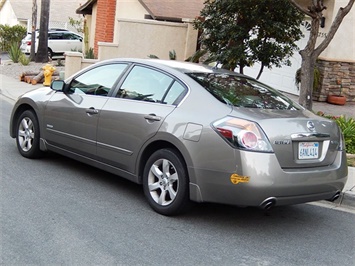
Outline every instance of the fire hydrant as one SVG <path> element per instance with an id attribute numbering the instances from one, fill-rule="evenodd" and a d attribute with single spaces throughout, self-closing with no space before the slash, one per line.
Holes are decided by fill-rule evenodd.
<path id="1" fill-rule="evenodd" d="M 47 64 L 41 68 L 44 70 L 44 81 L 43 85 L 46 86 L 50 86 L 52 81 L 52 76 L 55 70 L 55 69 L 52 65 L 48 64 Z"/>

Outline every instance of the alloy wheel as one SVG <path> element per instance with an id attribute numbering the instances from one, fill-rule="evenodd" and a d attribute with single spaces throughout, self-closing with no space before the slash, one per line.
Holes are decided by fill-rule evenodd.
<path id="1" fill-rule="evenodd" d="M 179 188 L 179 177 L 175 167 L 169 160 L 165 159 L 159 159 L 151 166 L 148 177 L 148 185 L 150 194 L 153 200 L 161 206 L 165 206 L 171 204 L 174 200 L 178 192 Z"/>
<path id="2" fill-rule="evenodd" d="M 21 121 L 19 125 L 18 132 L 18 141 L 20 146 L 22 150 L 26 152 L 30 151 L 33 145 L 34 138 L 35 136 L 35 132 L 34 125 L 32 121 L 29 117 L 24 117 Z"/>

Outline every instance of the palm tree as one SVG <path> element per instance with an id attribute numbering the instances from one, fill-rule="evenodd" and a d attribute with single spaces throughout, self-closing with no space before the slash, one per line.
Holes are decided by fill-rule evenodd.
<path id="1" fill-rule="evenodd" d="M 32 11 L 32 28 L 31 33 L 32 31 L 31 40 L 31 46 L 30 57 L 31 61 L 35 61 L 35 49 L 36 37 L 37 19 L 37 0 L 33 0 Z"/>
<path id="2" fill-rule="evenodd" d="M 41 9 L 40 24 L 39 37 L 38 48 L 36 56 L 36 62 L 41 62 L 43 63 L 48 62 L 48 34 L 49 16 L 50 4 L 50 0 L 41 0 Z"/>

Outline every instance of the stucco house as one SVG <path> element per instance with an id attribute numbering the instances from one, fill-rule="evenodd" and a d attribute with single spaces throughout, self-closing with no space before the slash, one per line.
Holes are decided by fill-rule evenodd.
<path id="1" fill-rule="evenodd" d="M 204 0 L 113 0 L 89 0 L 76 10 L 76 12 L 85 16 L 86 28 L 88 34 L 87 47 L 94 48 L 95 54 L 99 54 L 99 43 L 111 43 L 117 46 L 115 56 L 124 56 L 145 57 L 149 54 L 153 54 L 166 59 L 170 50 L 175 50 L 178 58 L 182 60 L 193 54 L 196 50 L 198 32 L 192 28 L 192 21 L 199 15 L 200 11 L 203 7 Z M 104 57 L 101 53 L 100 58 Z"/>
<path id="2" fill-rule="evenodd" d="M 0 24 L 12 26 L 17 25 L 21 25 L 27 28 L 28 31 L 31 31 L 32 25 L 32 10 L 33 0 L 0 0 Z M 50 28 L 63 28 L 75 31 L 77 30 L 69 24 L 69 16 L 75 19 L 79 19 L 82 17 L 80 15 L 76 14 L 76 10 L 84 0 L 51 0 L 50 4 L 49 25 Z M 37 0 L 37 10 L 38 14 L 37 19 L 37 26 L 39 29 L 40 17 L 41 5 L 41 1 Z"/>
<path id="3" fill-rule="evenodd" d="M 353 7 L 349 14 L 345 17 L 336 34 L 330 44 L 320 56 L 318 62 L 318 66 L 321 73 L 321 86 L 318 91 L 313 91 L 313 99 L 319 101 L 326 101 L 327 94 L 338 94 L 341 86 L 342 91 L 342 95 L 346 96 L 348 102 L 355 102 L 355 11 L 355 7 Z M 299 91 L 295 83 L 295 74 L 297 70 L 301 65 L 301 56 L 296 52 L 293 57 L 291 66 L 285 66 L 281 68 L 265 69 L 260 80 L 282 91 L 298 95 Z M 323 0 L 327 9 L 323 11 L 324 20 L 324 24 L 320 29 L 317 44 L 323 41 L 328 32 L 335 17 L 340 7 L 346 6 L 349 0 Z M 298 45 L 301 50 L 305 47 L 309 37 L 310 21 L 307 17 L 302 26 L 304 37 L 299 41 Z M 260 66 L 255 66 L 252 68 L 245 70 L 245 74 L 255 77 Z M 298 0 L 306 5 L 311 1 L 308 0 Z M 342 84 L 336 84 L 336 79 L 341 79 Z"/>
<path id="4" fill-rule="evenodd" d="M 79 15 L 84 18 L 86 35 L 83 51 L 93 48 L 99 60 L 117 57 L 134 57 L 145 58 L 152 53 L 160 58 L 167 59 L 170 51 L 175 50 L 178 60 L 184 60 L 193 54 L 198 46 L 198 32 L 193 28 L 192 23 L 203 7 L 205 0 L 83 0 L 69 1 L 51 0 L 51 11 L 50 20 L 54 20 L 55 15 L 61 14 L 62 19 Z M 318 66 L 321 73 L 321 88 L 314 93 L 314 100 L 325 101 L 328 94 L 337 94 L 342 88 L 342 94 L 346 96 L 348 101 L 355 102 L 355 7 L 345 18 L 334 38 L 328 47 L 321 55 L 318 62 Z M 299 93 L 295 80 L 295 74 L 301 63 L 301 56 L 296 52 L 292 59 L 292 66 L 264 70 L 260 80 L 282 91 L 295 94 Z M 322 41 L 327 34 L 339 8 L 347 4 L 349 0 L 323 0 L 327 9 L 323 12 L 324 18 L 324 24 L 320 31 L 318 38 L 318 43 Z M 0 0 L 0 24 L 4 19 L 4 10 L 10 10 L 20 3 L 29 5 L 27 17 L 17 12 L 16 17 L 20 24 L 23 18 L 28 24 L 32 0 Z M 84 61 L 80 55 L 73 53 L 67 55 L 66 60 L 71 60 L 71 55 L 76 63 L 66 64 L 66 77 L 86 65 L 94 62 Z M 305 37 L 298 42 L 300 49 L 305 48 L 309 35 L 310 21 L 306 19 L 302 27 Z M 245 73 L 255 78 L 260 67 L 256 65 L 251 68 L 245 69 Z M 7 17 L 13 17 L 15 12 L 6 11 Z M 310 0 L 298 0 L 306 5 Z M 337 79 L 342 80 L 340 85 L 336 83 Z M 64 8 L 69 10 L 63 12 Z"/>
<path id="5" fill-rule="evenodd" d="M 153 54 L 163 58 L 168 58 L 168 51 L 175 49 L 179 60 L 184 60 L 196 50 L 198 34 L 193 28 L 191 23 L 198 15 L 203 6 L 204 0 L 89 0 L 77 9 L 77 13 L 85 15 L 89 36 L 88 47 L 94 47 L 96 54 L 100 54 L 99 59 L 122 56 L 145 57 L 149 54 Z M 340 86 L 335 81 L 341 77 L 342 94 L 346 96 L 349 101 L 355 101 L 355 7 L 345 18 L 332 42 L 319 58 L 318 66 L 321 72 L 321 88 L 313 94 L 315 100 L 325 101 L 328 94 L 337 94 Z M 282 91 L 294 94 L 299 93 L 295 80 L 295 74 L 301 63 L 301 56 L 296 52 L 292 59 L 292 67 L 285 66 L 281 68 L 266 69 L 260 79 L 262 81 Z M 324 4 L 328 7 L 324 12 L 324 24 L 320 30 L 318 38 L 318 43 L 322 41 L 327 34 L 339 8 L 347 4 L 349 0 L 325 0 Z M 301 26 L 305 36 L 298 43 L 300 49 L 305 48 L 309 35 L 309 19 Z M 260 67 L 256 65 L 244 71 L 247 74 L 255 77 Z M 309 0 L 298 0 L 306 5 Z"/>

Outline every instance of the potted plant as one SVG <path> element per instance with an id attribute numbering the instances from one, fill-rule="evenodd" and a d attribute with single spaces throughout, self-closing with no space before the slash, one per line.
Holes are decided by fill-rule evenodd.
<path id="1" fill-rule="evenodd" d="M 340 78 L 336 80 L 336 83 L 339 87 L 340 88 L 339 93 L 338 95 L 328 95 L 327 98 L 327 102 L 332 104 L 341 105 L 345 105 L 346 101 L 346 97 L 342 95 L 341 96 L 342 90 L 342 81 Z"/>

